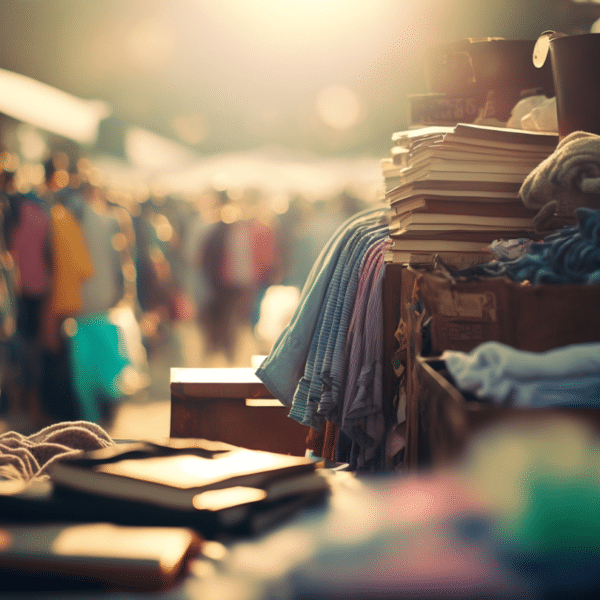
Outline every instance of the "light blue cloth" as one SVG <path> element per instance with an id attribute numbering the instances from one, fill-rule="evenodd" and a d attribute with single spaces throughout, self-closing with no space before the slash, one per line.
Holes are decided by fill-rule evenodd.
<path id="1" fill-rule="evenodd" d="M 521 407 L 536 406 L 600 406 L 600 343 L 575 344 L 539 353 L 518 350 L 498 342 L 485 342 L 468 353 L 446 350 L 441 356 L 460 390 L 469 392 L 482 399 L 486 399 L 501 404 L 508 404 Z"/>
<path id="2" fill-rule="evenodd" d="M 296 389 L 303 374 L 312 340 L 331 278 L 341 252 L 357 227 L 366 222 L 381 219 L 388 220 L 390 212 L 390 208 L 378 206 L 370 208 L 356 214 L 339 227 L 321 252 L 310 273 L 301 294 L 300 302 L 289 323 L 280 334 L 267 357 L 256 372 L 257 377 L 263 382 L 273 395 L 285 405 L 291 406 Z"/>
<path id="3" fill-rule="evenodd" d="M 356 313 L 366 310 L 367 301 L 375 265 L 383 255 L 384 238 L 370 244 L 363 258 L 359 267 L 355 272 L 356 278 L 356 289 L 352 292 L 354 303 L 346 303 L 343 307 L 337 339 L 331 361 L 330 374 L 331 389 L 324 388 L 318 410 L 319 414 L 339 426 L 340 424 L 346 386 L 353 364 L 349 361 L 357 349 L 353 348 L 355 339 L 359 346 L 362 339 L 362 331 L 355 332 Z"/>
<path id="4" fill-rule="evenodd" d="M 357 270 L 372 233 L 383 229 L 387 230 L 387 225 L 382 229 L 377 219 L 374 225 L 372 220 L 358 225 L 342 250 L 330 281 L 309 352 L 305 370 L 294 395 L 290 417 L 319 431 L 325 426 L 325 420 L 316 414 L 324 386 L 324 381 L 322 375 L 324 362 L 330 347 L 330 357 L 337 335 L 340 312 L 339 304 L 344 302 L 349 281 L 353 272 Z M 353 297 L 348 299 L 353 303 Z"/>
<path id="5" fill-rule="evenodd" d="M 328 345 L 336 338 L 338 321 L 336 313 L 339 299 L 343 300 L 345 291 L 355 259 L 355 253 L 360 250 L 361 244 L 370 229 L 370 225 L 356 227 L 351 238 L 345 246 L 342 251 L 330 282 L 321 321 L 315 335 L 318 339 L 316 345 L 311 348 L 315 353 L 311 371 L 306 369 L 302 379 L 309 382 L 307 395 L 304 394 L 305 386 L 299 387 L 294 397 L 292 416 L 297 413 L 302 414 L 302 422 L 313 427 L 320 431 L 324 423 L 324 419 L 312 419 L 316 412 L 321 398 L 323 383 L 321 375 L 323 363 L 325 359 Z"/>
<path id="6" fill-rule="evenodd" d="M 329 400 L 336 406 L 341 402 L 345 380 L 347 360 L 347 347 L 348 331 L 351 317 L 356 301 L 358 288 L 364 260 L 368 255 L 370 250 L 375 247 L 380 247 L 381 241 L 388 238 L 389 228 L 376 230 L 365 239 L 365 243 L 356 259 L 352 265 L 347 284 L 342 288 L 343 294 L 339 298 L 336 310 L 337 324 L 336 337 L 332 335 L 327 348 L 321 371 L 321 378 L 323 382 L 323 387 L 320 405 Z"/>
<path id="7" fill-rule="evenodd" d="M 352 239 L 341 254 L 329 288 L 322 320 L 318 334 L 318 341 L 312 370 L 306 370 L 303 379 L 309 380 L 308 397 L 304 394 L 305 386 L 299 386 L 293 401 L 293 409 L 290 415 L 294 418 L 303 413 L 301 422 L 320 431 L 324 425 L 324 419 L 316 414 L 323 395 L 331 394 L 331 383 L 330 370 L 336 342 L 340 332 L 341 318 L 344 305 L 351 311 L 354 303 L 358 281 L 358 272 L 362 259 L 373 240 L 377 240 L 389 233 L 388 226 L 382 227 L 377 225 L 358 227 Z M 344 324 L 345 329 L 343 335 L 345 339 L 348 324 Z"/>

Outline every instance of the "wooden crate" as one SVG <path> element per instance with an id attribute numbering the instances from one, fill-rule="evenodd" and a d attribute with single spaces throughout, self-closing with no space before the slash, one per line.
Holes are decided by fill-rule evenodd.
<path id="1" fill-rule="evenodd" d="M 431 320 L 431 356 L 439 356 L 445 350 L 458 350 L 468 352 L 485 341 L 499 341 L 521 350 L 540 352 L 566 345 L 600 341 L 600 285 L 545 285 L 525 286 L 519 285 L 504 277 L 495 277 L 478 281 L 454 281 L 436 272 L 424 272 L 419 282 L 419 288 L 423 303 Z"/>
<path id="2" fill-rule="evenodd" d="M 289 409 L 276 400 L 256 375 L 254 368 L 172 368 L 171 373 L 171 407 L 170 436 L 181 438 L 201 438 L 221 441 L 246 448 L 304 456 L 307 447 L 306 440 L 310 429 L 288 417 Z"/>
<path id="3" fill-rule="evenodd" d="M 502 407 L 476 399 L 460 392 L 445 374 L 445 363 L 438 357 L 426 357 L 418 356 L 416 363 L 416 397 L 418 404 L 418 423 L 414 424 L 413 430 L 418 431 L 418 456 L 416 461 L 418 468 L 437 467 L 449 464 L 459 459 L 466 446 L 473 437 L 487 427 L 498 425 L 505 421 L 538 424 L 548 418 L 579 419 L 593 427 L 600 433 L 600 409 L 560 407 L 544 408 L 524 408 Z"/>

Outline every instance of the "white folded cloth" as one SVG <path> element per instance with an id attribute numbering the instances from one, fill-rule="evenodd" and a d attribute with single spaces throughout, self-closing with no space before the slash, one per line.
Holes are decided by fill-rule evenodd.
<path id="1" fill-rule="evenodd" d="M 600 406 L 600 343 L 576 344 L 538 353 L 518 350 L 499 342 L 484 342 L 468 353 L 448 350 L 441 357 L 460 390 L 469 392 L 481 399 L 486 399 L 496 403 L 517 406 Z"/>

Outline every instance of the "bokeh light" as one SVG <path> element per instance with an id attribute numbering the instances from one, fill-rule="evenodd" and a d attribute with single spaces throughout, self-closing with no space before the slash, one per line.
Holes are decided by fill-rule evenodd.
<path id="1" fill-rule="evenodd" d="M 316 101 L 318 113 L 324 123 L 336 129 L 347 129 L 355 125 L 360 117 L 361 107 L 359 99 L 356 93 L 346 86 L 340 85 L 331 85 L 321 90 L 318 95 Z"/>

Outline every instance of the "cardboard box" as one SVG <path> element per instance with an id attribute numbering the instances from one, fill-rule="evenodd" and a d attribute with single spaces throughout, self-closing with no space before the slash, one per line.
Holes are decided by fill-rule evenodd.
<path id="1" fill-rule="evenodd" d="M 473 123 L 484 107 L 486 98 L 484 93 L 467 97 L 452 97 L 445 94 L 428 93 L 430 94 L 412 94 L 407 96 L 408 108 L 408 122 L 410 128 L 430 126 L 453 126 L 460 122 L 467 123 Z"/>

